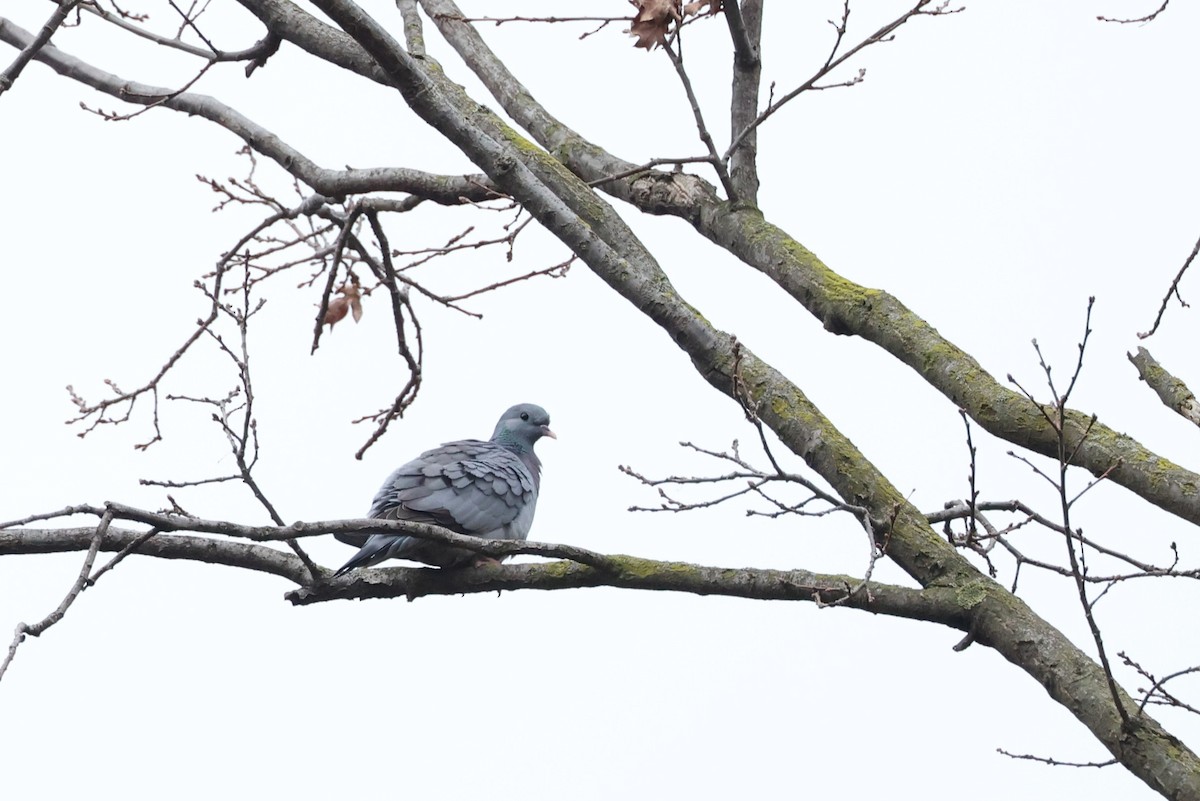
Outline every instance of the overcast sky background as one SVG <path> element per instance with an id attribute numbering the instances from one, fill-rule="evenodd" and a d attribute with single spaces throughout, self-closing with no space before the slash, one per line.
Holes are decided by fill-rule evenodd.
<path id="1" fill-rule="evenodd" d="M 222 567 L 132 558 L 81 597 L 62 624 L 23 646 L 0 688 L 0 745 L 13 798 L 52 798 L 112 787 L 128 798 L 306 797 L 349 792 L 437 798 L 525 799 L 920 793 L 926 798 L 1152 797 L 1125 769 L 1054 769 L 997 755 L 996 748 L 1075 761 L 1107 758 L 1095 739 L 1027 676 L 981 646 L 954 653 L 958 632 L 846 610 L 601 589 L 290 607 L 282 580 Z M 869 69 L 862 86 L 801 97 L 762 128 L 763 211 L 847 278 L 892 292 L 1000 378 L 1009 373 L 1046 398 L 1032 337 L 1065 378 L 1073 366 L 1088 296 L 1097 296 L 1085 371 L 1073 404 L 1190 468 L 1196 430 L 1164 409 L 1126 361 L 1200 230 L 1195 137 L 1196 4 L 1175 3 L 1150 26 L 1100 24 L 1095 15 L 1141 16 L 1157 3 L 1107 0 L 1054 4 L 991 0 L 949 18 L 916 20 L 841 72 Z M 389 470 L 440 441 L 487 436 L 503 408 L 527 400 L 546 406 L 559 439 L 538 444 L 546 470 L 532 539 L 701 563 L 862 573 L 866 538 L 848 519 L 747 520 L 743 504 L 685 515 L 628 514 L 630 504 L 655 504 L 655 494 L 616 470 L 625 463 L 648 475 L 725 472 L 677 447 L 680 439 L 717 449 L 754 439 L 737 406 L 711 390 L 665 335 L 578 264 L 565 279 L 532 281 L 470 302 L 483 321 L 422 304 L 427 382 L 415 407 L 360 463 L 352 456 L 369 432 L 349 421 L 389 403 L 402 380 L 385 304 L 369 298 L 361 325 L 344 322 L 308 356 L 317 293 L 291 274 L 276 280 L 252 343 L 263 455 L 258 480 L 287 521 L 359 517 Z M 166 497 L 137 479 L 195 479 L 230 471 L 233 459 L 204 410 L 165 404 L 162 441 L 144 454 L 132 448 L 151 432 L 144 407 L 129 424 L 76 438 L 66 384 L 95 399 L 107 377 L 128 388 L 148 379 L 208 307 L 192 284 L 258 217 L 253 209 L 210 214 L 217 198 L 193 176 L 242 176 L 241 142 L 212 124 L 163 109 L 111 124 L 79 108 L 118 105 L 34 63 L 0 100 L 0 207 L 9 290 L 0 324 L 0 370 L 7 378 L 0 427 L 0 520 L 105 499 L 159 509 Z M 627 215 L 686 299 L 793 379 L 901 490 L 929 512 L 966 493 L 967 449 L 954 405 L 870 343 L 832 335 L 767 280 L 698 238 L 683 221 Z M 630 161 L 701 153 L 686 101 L 665 55 L 635 50 L 616 24 L 580 42 L 585 26 L 511 24 L 482 31 L 538 99 L 584 135 Z M 198 84 L 326 166 L 407 166 L 452 174 L 476 170 L 387 90 L 333 71 L 286 45 L 248 82 L 237 64 L 215 69 Z M 1107 642 L 1161 674 L 1200 662 L 1192 588 L 1180 580 L 1125 583 L 1098 607 Z M 1092 535 L 1162 564 L 1171 541 L 1196 565 L 1195 529 L 1104 485 L 1080 505 L 1075 522 Z M 839 3 L 768 3 L 763 78 L 784 93 L 823 62 Z M 174 87 L 191 77 L 192 64 L 86 21 L 54 36 L 60 48 L 125 78 Z M 61 600 L 83 556 L 0 559 L 0 627 L 40 619 Z M 474 286 L 563 260 L 566 248 L 532 227 L 518 241 L 512 266 L 498 249 L 429 264 L 419 275 L 436 291 Z M 725 143 L 730 47 L 723 22 L 688 26 L 684 56 L 720 146 Z M 1002 443 L 975 429 L 982 497 L 1023 499 L 1052 513 L 1057 499 Z M 490 233 L 509 217 L 425 206 L 390 226 L 393 247 L 435 246 L 469 225 Z M 1175 307 L 1149 345 L 1160 362 L 1196 386 L 1197 314 Z M 1085 625 L 1069 584 L 1028 573 L 1020 586 L 1032 606 L 1087 648 Z M 249 523 L 269 522 L 245 491 L 233 486 L 175 493 L 191 513 Z M 167 386 L 179 394 L 223 394 L 233 383 L 225 363 L 207 351 L 183 362 Z M 261 31 L 234 3 L 215 3 L 205 32 L 229 50 L 249 46 Z M 849 38 L 856 41 L 898 13 L 905 3 L 856 2 Z M 464 2 L 470 14 L 562 13 L 564 3 Z M 490 100 L 428 25 L 430 52 L 481 101 Z M 51 4 L 7 1 L 0 14 L 36 32 Z M 327 537 L 304 543 L 322 564 L 338 566 L 353 552 Z M 1159 712 L 1165 725 L 1196 748 L 1200 729 L 1189 717 Z M 629 10 L 622 0 L 597 0 L 571 9 L 615 16 Z M 258 176 L 283 194 L 289 181 L 266 162 Z M 1057 555 L 1062 544 L 1030 534 L 1030 551 Z M 147 2 L 153 24 L 172 29 L 170 8 Z M 365 4 L 399 34 L 394 5 Z M 877 579 L 912 584 L 886 564 Z"/>

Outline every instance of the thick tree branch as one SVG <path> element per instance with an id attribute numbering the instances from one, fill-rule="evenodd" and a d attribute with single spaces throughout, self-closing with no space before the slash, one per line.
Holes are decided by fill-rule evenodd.
<path id="1" fill-rule="evenodd" d="M 303 587 L 309 580 L 309 574 L 304 564 L 297 556 L 265 545 L 219 540 L 205 537 L 174 534 L 158 534 L 137 545 L 134 553 L 166 559 L 188 560 L 247 569 L 279 576 Z M 56 529 L 16 529 L 0 530 L 0 555 L 61 553 L 83 550 L 88 547 L 95 532 L 95 527 Z M 119 552 L 143 539 L 146 532 L 111 527 L 105 534 L 99 548 L 106 552 Z"/>
<path id="2" fill-rule="evenodd" d="M 384 85 L 388 84 L 387 78 L 359 43 L 342 31 L 331 26 L 305 11 L 289 0 L 237 0 L 240 4 L 257 17 L 273 35 L 291 43 L 321 60 Z M 404 29 L 407 34 L 411 30 L 406 22 Z"/>
<path id="3" fill-rule="evenodd" d="M 730 569 L 677 562 L 664 562 L 623 555 L 607 555 L 605 566 L 592 566 L 567 561 L 533 564 L 505 565 L 459 570 L 384 568 L 354 572 L 327 584 L 293 591 L 286 597 L 297 605 L 344 598 L 415 598 L 425 596 L 508 590 L 552 590 L 602 586 L 767 600 L 807 601 L 823 606 L 837 605 L 890 616 L 936 622 L 962 631 L 968 626 L 968 613 L 950 590 L 923 590 L 871 583 L 858 593 L 851 590 L 862 582 L 850 576 L 820 575 L 801 570 Z"/>
<path id="4" fill-rule="evenodd" d="M 816 256 L 753 210 L 721 210 L 715 205 L 705 204 L 697 230 L 770 277 L 835 333 L 858 335 L 876 344 L 908 366 L 990 433 L 1024 448 L 1053 458 L 1057 450 L 1057 434 L 1025 396 L 998 383 L 974 358 L 943 337 L 940 333 L 889 293 L 856 285 L 831 270 Z M 1200 476 L 1154 453 L 1133 438 L 1112 429 L 1076 410 L 1065 410 L 1068 439 L 1082 443 L 1072 462 L 1097 476 L 1104 475 L 1161 508 L 1194 523 L 1200 523 Z"/>
<path id="5" fill-rule="evenodd" d="M 819 574 L 803 570 L 731 569 L 599 553 L 564 545 L 482 540 L 417 523 L 411 532 L 500 556 L 525 553 L 570 561 L 446 570 L 390 567 L 358 571 L 315 585 L 299 558 L 268 546 L 171 533 L 149 533 L 110 527 L 99 538 L 98 551 L 112 552 L 132 548 L 134 554 L 243 568 L 280 576 L 300 586 L 286 597 L 298 606 L 336 599 L 386 598 L 475 593 L 524 589 L 549 590 L 604 586 L 757 599 L 805 601 L 824 606 L 837 605 L 890 616 L 928 621 L 964 631 L 969 623 L 969 611 L 953 591 L 925 590 L 872 582 L 858 590 L 862 581 L 850 576 Z M 162 515 L 113 504 L 103 514 L 121 519 L 137 516 L 214 533 L 243 532 L 264 541 L 281 541 L 297 536 L 385 527 L 398 521 L 371 520 L 316 522 L 283 527 L 259 527 Z M 86 550 L 98 542 L 96 527 L 54 529 L 11 529 L 0 531 L 0 555 L 59 553 Z M 74 511 L 102 512 L 100 508 L 78 507 Z"/>

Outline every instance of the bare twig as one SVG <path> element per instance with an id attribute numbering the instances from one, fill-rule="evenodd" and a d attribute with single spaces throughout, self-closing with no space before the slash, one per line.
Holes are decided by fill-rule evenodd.
<path id="1" fill-rule="evenodd" d="M 868 534 L 869 558 L 863 577 L 847 585 L 848 598 L 866 589 L 869 594 L 873 572 L 877 562 L 886 552 L 887 533 L 895 520 L 883 521 L 877 525 L 866 508 L 847 503 L 822 489 L 806 477 L 786 471 L 774 454 L 751 393 L 741 373 L 741 345 L 734 341 L 733 396 L 739 403 L 748 422 L 755 428 L 760 446 L 771 466 L 769 471 L 756 468 L 743 458 L 736 439 L 728 451 L 713 451 L 688 442 L 681 442 L 680 446 L 735 466 L 737 470 L 716 476 L 671 476 L 659 479 L 648 478 L 627 465 L 619 466 L 620 471 L 657 490 L 662 502 L 658 507 L 632 506 L 629 511 L 663 512 L 683 512 L 710 508 L 743 496 L 753 496 L 762 499 L 773 507 L 773 511 L 765 512 L 752 508 L 746 510 L 748 516 L 779 517 L 785 515 L 796 515 L 804 517 L 822 517 L 837 512 L 850 513 Z M 683 501 L 670 494 L 665 488 L 675 486 L 719 486 L 731 481 L 745 484 L 739 488 L 697 501 Z M 796 484 L 807 490 L 811 495 L 797 503 L 787 503 L 769 494 L 765 488 L 775 484 Z"/>
<path id="2" fill-rule="evenodd" d="M 468 292 L 463 294 L 447 298 L 448 301 L 459 301 L 540 276 L 547 276 L 551 278 L 561 278 L 567 275 L 571 266 L 576 260 L 578 256 L 572 255 L 565 260 L 559 263 L 543 269 L 531 271 L 525 274 L 491 284 Z"/>
<path id="3" fill-rule="evenodd" d="M 167 0 L 170 7 L 178 13 L 181 19 L 181 25 L 174 38 L 176 40 L 181 40 L 184 28 L 190 28 L 205 45 L 212 55 L 219 53 L 218 49 L 196 24 L 196 20 L 207 7 L 207 1 L 195 15 L 191 12 L 195 7 L 195 3 L 192 4 L 192 8 L 185 12 L 172 0 Z"/>
<path id="4" fill-rule="evenodd" d="M 964 424 L 969 457 L 968 484 L 968 509 L 969 513 L 967 517 L 967 543 L 971 544 L 977 537 L 976 522 L 981 516 L 977 507 L 978 500 L 977 477 L 977 451 L 972 439 L 970 419 L 965 410 L 960 409 L 959 412 Z"/>
<path id="5" fill-rule="evenodd" d="M 76 416 L 66 422 L 71 425 L 91 420 L 90 424 L 77 435 L 83 438 L 101 424 L 118 424 L 128 421 L 138 399 L 147 393 L 156 391 L 159 384 L 184 355 L 205 333 L 216 320 L 219 313 L 219 304 L 213 301 L 207 316 L 198 321 L 196 328 L 166 361 L 151 379 L 135 390 L 123 391 L 111 380 L 104 381 L 113 392 L 113 397 L 90 403 L 76 393 L 73 387 L 68 385 L 67 390 L 77 409 Z M 213 273 L 213 289 L 205 293 L 211 298 L 219 295 L 227 266 L 223 258 Z M 124 405 L 124 414 L 120 417 L 109 417 L 110 410 Z M 196 287 L 204 290 L 198 281 Z"/>
<path id="6" fill-rule="evenodd" d="M 89 577 L 87 586 L 91 587 L 105 574 L 113 569 L 122 561 L 159 533 L 160 529 L 152 528 L 127 544 L 107 563 Z"/>
<path id="7" fill-rule="evenodd" d="M 209 60 L 200 68 L 196 74 L 179 88 L 165 92 L 144 95 L 131 90 L 122 98 L 134 102 L 139 102 L 143 105 L 136 111 L 125 113 L 110 112 L 100 108 L 93 108 L 81 102 L 80 107 L 84 110 L 94 114 L 109 122 L 127 121 L 137 117 L 187 92 L 218 62 L 214 60 Z"/>
<path id="8" fill-rule="evenodd" d="M 1131 579 L 1164 577 L 1200 579 L 1200 568 L 1180 569 L 1177 549 L 1172 545 L 1174 558 L 1171 564 L 1164 567 L 1152 564 L 1106 546 L 1085 536 L 1078 530 L 1072 531 L 1037 512 L 1021 501 L 982 501 L 977 503 L 975 511 L 976 518 L 985 529 L 984 535 L 977 533 L 974 544 L 949 532 L 954 545 L 970 547 L 979 553 L 980 543 L 999 544 L 1015 558 L 1017 571 L 1026 564 L 1067 577 L 1072 577 L 1071 569 L 1027 556 L 1014 546 L 1009 536 L 1033 523 L 1061 535 L 1073 538 L 1080 546 L 1129 565 L 1133 572 L 1097 575 L 1090 572 L 1082 577 L 1085 581 L 1095 584 L 1111 584 Z M 972 511 L 965 501 L 947 502 L 944 508 L 926 515 L 929 522 L 935 524 L 968 517 Z M 1022 519 L 1002 527 L 995 526 L 985 512 L 1000 512 L 1019 513 Z"/>
<path id="9" fill-rule="evenodd" d="M 682 39 L 677 37 L 678 53 L 669 41 L 663 44 L 663 49 L 670 60 L 681 82 L 690 105 L 699 136 L 709 153 L 708 163 L 712 166 L 726 192 L 727 198 L 731 201 L 738 201 L 737 191 L 730 178 L 726 164 L 717 151 L 714 141 L 708 128 L 698 101 L 683 63 Z"/>
<path id="10" fill-rule="evenodd" d="M 1158 679 L 1124 652 L 1117 654 L 1126 665 L 1132 667 L 1144 678 L 1151 682 L 1149 689 L 1140 690 L 1143 696 L 1138 709 L 1139 715 L 1144 714 L 1146 706 L 1153 705 L 1167 706 L 1181 709 L 1196 714 L 1200 714 L 1200 709 L 1181 700 L 1173 694 L 1165 691 L 1165 685 L 1172 680 L 1186 676 L 1200 673 L 1200 666 L 1194 666 L 1175 671 Z"/>
<path id="11" fill-rule="evenodd" d="M 1084 334 L 1078 346 L 1078 357 L 1067 388 L 1060 395 L 1054 385 L 1050 367 L 1044 360 L 1035 340 L 1034 345 L 1049 387 L 1054 398 L 1054 413 L 1051 417 L 1042 404 L 1034 404 L 1056 431 L 1058 472 L 1056 480 L 1052 481 L 1058 492 L 1063 530 L 1073 531 L 1070 514 L 1073 502 L 1067 491 L 1068 470 L 1078 449 L 1091 431 L 1091 423 L 1076 443 L 1069 445 L 1064 421 L 1067 405 L 1081 373 L 1088 339 L 1091 333 L 1090 318 L 1095 298 L 1088 299 Z M 1078 597 L 1091 634 L 1113 703 L 1124 725 L 1129 726 L 1130 718 L 1115 679 L 1099 625 L 1094 614 L 1094 604 L 1089 598 L 1086 579 L 1085 549 L 1076 550 L 1076 539 L 1067 535 L 1064 539 L 1072 577 L 1075 582 Z"/>
<path id="12" fill-rule="evenodd" d="M 836 32 L 834 44 L 825 62 L 808 80 L 769 104 L 754 120 L 736 135 L 722 158 L 727 161 L 732 153 L 740 146 L 744 138 L 773 115 L 782 107 L 806 91 L 821 88 L 832 88 L 832 86 L 819 87 L 818 82 L 865 48 L 880 43 L 892 41 L 897 30 L 912 18 L 919 16 L 941 16 L 960 12 L 962 8 L 949 9 L 947 1 L 931 9 L 926 9 L 933 0 L 919 0 L 912 7 L 843 53 L 838 54 L 845 34 L 846 24 L 849 14 L 849 4 L 845 3 L 841 23 L 830 21 Z M 861 70 L 857 77 L 836 85 L 845 86 L 860 83 L 866 72 Z"/>
<path id="13" fill-rule="evenodd" d="M 473 23 L 478 22 L 494 23 L 497 27 L 506 23 L 513 22 L 550 23 L 601 22 L 605 24 L 627 22 L 629 17 L 580 16 L 566 17 L 547 16 L 543 17 L 525 17 L 521 16 L 499 17 L 470 17 L 459 14 L 433 14 L 435 20 Z"/>
<path id="14" fill-rule="evenodd" d="M 279 38 L 269 33 L 261 40 L 246 48 L 234 51 L 215 49 L 210 41 L 208 47 L 199 47 L 175 37 L 158 34 L 139 24 L 145 21 L 144 17 L 112 12 L 95 2 L 88 2 L 78 5 L 79 10 L 93 15 L 125 31 L 162 47 L 182 52 L 195 57 L 223 62 L 247 61 L 247 76 L 276 52 L 281 42 Z"/>
<path id="15" fill-rule="evenodd" d="M 711 156 L 691 156 L 693 157 L 670 158 L 655 158 L 635 167 L 588 182 L 588 186 L 595 187 L 611 182 L 647 172 L 658 166 L 671 165 L 678 167 L 684 164 L 697 163 L 711 163 Z"/>
<path id="16" fill-rule="evenodd" d="M 0 73 L 0 96 L 9 89 L 14 83 L 28 63 L 47 45 L 54 34 L 65 22 L 71 11 L 79 4 L 80 0 L 61 0 L 34 40 L 24 47 L 6 69 Z"/>
<path id="17" fill-rule="evenodd" d="M 36 637 L 60 621 L 79 595 L 89 584 L 91 569 L 114 515 L 110 510 L 106 510 L 102 515 L 93 535 L 84 562 L 76 579 L 56 609 L 39 622 L 31 625 L 23 622 L 17 625 L 5 659 L 0 664 L 0 679 L 2 679 L 15 656 L 18 648 L 28 635 Z"/>
<path id="18" fill-rule="evenodd" d="M 1112 759 L 1101 762 L 1078 762 L 1064 761 L 1056 759 L 1029 754 L 1017 754 L 1009 752 L 1001 748 L 996 748 L 997 752 L 1013 759 L 1033 761 L 1040 762 L 1048 765 L 1084 768 L 1102 768 L 1117 764 L 1117 759 Z"/>
<path id="19" fill-rule="evenodd" d="M 366 215 L 378 243 L 382 261 L 382 270 L 378 277 L 389 292 L 397 338 L 398 352 L 407 364 L 409 377 L 390 408 L 369 418 L 377 422 L 377 428 L 355 454 L 356 459 L 361 459 L 367 449 L 385 433 L 391 421 L 400 417 L 415 399 L 421 385 L 422 376 L 423 350 L 421 328 L 411 304 L 407 289 L 400 286 L 391 258 L 390 247 L 376 211 L 368 208 Z M 405 314 L 406 310 L 414 328 L 416 347 L 415 355 L 408 342 L 405 326 Z"/>
<path id="20" fill-rule="evenodd" d="M 1157 9 L 1150 13 L 1141 17 L 1128 19 L 1118 18 L 1112 18 L 1101 15 L 1096 18 L 1101 21 L 1123 24 L 1147 23 L 1157 18 L 1160 14 L 1166 10 L 1170 0 L 1164 0 Z"/>
<path id="21" fill-rule="evenodd" d="M 1190 305 L 1182 297 L 1178 288 L 1181 280 L 1200 252 L 1200 239 L 1198 239 L 1191 252 L 1171 283 L 1161 303 L 1153 324 L 1149 330 L 1138 334 L 1139 339 L 1145 339 L 1151 336 L 1158 330 L 1168 305 L 1172 297 L 1176 298 L 1182 307 L 1186 308 Z"/>

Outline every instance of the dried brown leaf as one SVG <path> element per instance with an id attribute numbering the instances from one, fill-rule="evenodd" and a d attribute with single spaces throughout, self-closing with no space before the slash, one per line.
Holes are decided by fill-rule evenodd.
<path id="1" fill-rule="evenodd" d="M 682 21 L 681 8 L 681 0 L 629 0 L 637 9 L 631 22 L 629 33 L 637 39 L 635 46 L 649 50 L 666 43 L 666 39 L 672 23 L 678 24 Z"/>
<path id="2" fill-rule="evenodd" d="M 322 323 L 329 325 L 331 329 L 338 322 L 345 318 L 349 310 L 349 302 L 345 296 L 334 298 L 329 304 Z"/>
<path id="3" fill-rule="evenodd" d="M 331 327 L 346 317 L 347 313 L 352 313 L 353 318 L 356 323 L 360 321 L 363 313 L 361 301 L 361 293 L 357 281 L 338 287 L 339 296 L 330 301 L 323 322 Z"/>
<path id="4" fill-rule="evenodd" d="M 695 2 L 688 3 L 683 10 L 683 16 L 689 16 L 699 14 L 702 8 L 708 7 L 706 14 L 713 15 L 720 13 L 722 10 L 722 0 L 699 0 Z"/>

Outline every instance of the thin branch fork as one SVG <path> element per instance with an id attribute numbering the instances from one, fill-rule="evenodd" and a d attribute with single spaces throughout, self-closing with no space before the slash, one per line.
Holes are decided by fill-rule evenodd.
<path id="1" fill-rule="evenodd" d="M 729 200 L 735 202 L 739 199 L 737 191 L 731 180 L 725 162 L 717 151 L 715 144 L 704 118 L 702 111 L 683 62 L 682 39 L 676 35 L 676 42 L 679 47 L 678 53 L 670 42 L 664 42 L 662 46 L 680 79 L 691 108 L 699 136 L 709 153 L 709 162 L 716 172 Z"/>
<path id="2" fill-rule="evenodd" d="M 845 6 L 841 24 L 833 23 L 837 34 L 834 45 L 824 64 L 805 82 L 773 102 L 734 138 L 722 158 L 726 161 L 752 131 L 761 125 L 783 106 L 804 92 L 818 88 L 819 81 L 865 48 L 883 42 L 891 41 L 896 30 L 912 18 L 918 16 L 940 16 L 960 12 L 961 8 L 949 9 L 946 1 L 931 10 L 925 10 L 933 0 L 919 0 L 911 8 L 864 39 L 839 56 L 837 52 L 844 37 L 849 10 L 848 1 Z M 862 77 L 861 71 L 859 77 L 839 85 L 851 85 L 860 81 Z"/>
<path id="3" fill-rule="evenodd" d="M 22 622 L 18 624 L 4 660 L 0 664 L 0 678 L 1 680 L 15 657 L 17 649 L 24 641 L 27 635 L 36 637 L 61 620 L 82 591 L 94 582 L 91 572 L 96 557 L 114 516 L 111 511 L 105 511 L 91 538 L 85 559 L 77 578 L 56 609 L 39 622 L 31 625 Z"/>
<path id="4" fill-rule="evenodd" d="M 0 75 L 0 96 L 12 86 L 23 70 L 49 42 L 54 33 L 65 23 L 71 11 L 79 4 L 81 0 L 62 0 L 34 39 L 26 44 L 14 60 Z"/>
<path id="5" fill-rule="evenodd" d="M 1068 494 L 1068 471 L 1080 448 L 1091 433 L 1096 420 L 1095 415 L 1075 444 L 1069 444 L 1064 420 L 1070 397 L 1076 386 L 1083 367 L 1087 344 L 1092 331 L 1090 323 L 1095 297 L 1089 297 L 1086 311 L 1084 333 L 1078 345 L 1078 356 L 1066 389 L 1060 394 L 1053 380 L 1051 367 L 1047 363 L 1035 339 L 1033 343 L 1041 367 L 1054 400 L 1053 415 L 1047 412 L 1047 406 L 1038 403 L 1026 392 L 1031 404 L 1041 413 L 1056 434 L 1058 474 L 1051 482 L 1058 493 L 1062 528 L 1067 532 L 1076 531 L 1071 523 L 1071 509 L 1081 493 L 1072 498 Z M 1076 548 L 1076 538 L 1068 534 L 1063 539 L 1078 598 L 1094 644 L 1114 706 L 1125 728 L 1129 727 L 1131 718 L 1114 675 L 1099 623 L 1094 613 L 1094 604 L 1089 598 L 1087 581 L 1086 548 Z M 1101 478 L 1107 477 L 1109 470 Z"/>
<path id="6" fill-rule="evenodd" d="M 92 417 L 91 423 L 77 436 L 84 437 L 99 425 L 125 422 L 129 419 L 135 404 L 141 396 L 151 392 L 156 400 L 160 382 L 216 321 L 220 313 L 219 299 L 223 279 L 228 267 L 228 255 L 218 263 L 213 275 L 212 290 L 205 290 L 197 281 L 197 285 L 210 299 L 211 305 L 207 316 L 199 320 L 196 328 L 164 363 L 153 377 L 139 388 L 127 392 L 121 390 L 113 381 L 105 381 L 114 393 L 114 397 L 106 398 L 94 403 L 88 403 L 69 385 L 67 390 L 78 411 L 68 423 L 80 423 Z M 126 403 L 125 414 L 119 418 L 108 417 L 109 409 Z M 161 438 L 157 429 L 157 413 L 155 419 L 156 436 L 152 442 Z"/>
<path id="7" fill-rule="evenodd" d="M 1179 556 L 1175 554 L 1175 563 L 1168 567 L 1160 567 L 1103 545 L 1086 537 L 1078 530 L 1073 531 L 1047 518 L 1019 500 L 1004 501 L 983 501 L 976 504 L 974 510 L 964 501 L 949 501 L 943 509 L 926 514 L 926 518 L 931 524 L 946 523 L 955 519 L 968 519 L 973 513 L 988 531 L 986 538 L 1000 543 L 1022 562 L 1067 576 L 1071 575 L 1070 570 L 1024 556 L 1013 549 L 1007 539 L 1008 535 L 1029 523 L 1035 523 L 1058 534 L 1071 538 L 1081 545 L 1113 559 L 1125 562 L 1138 572 L 1128 574 L 1100 576 L 1090 574 L 1083 576 L 1087 582 L 1102 584 L 1140 576 L 1151 577 L 1165 576 L 1189 578 L 1200 578 L 1200 568 L 1178 570 Z M 999 529 L 982 513 L 990 511 L 1020 513 L 1024 519 Z M 954 541 L 957 546 L 985 539 L 984 535 L 976 535 L 975 539 L 964 542 Z"/>
<path id="8" fill-rule="evenodd" d="M 758 66 L 760 62 L 759 44 L 755 38 L 751 36 L 747 29 L 740 4 L 740 0 L 731 0 L 722 4 L 730 34 L 734 47 L 737 64 L 741 69 L 750 69 Z"/>
<path id="9" fill-rule="evenodd" d="M 415 400 L 422 381 L 423 343 L 420 325 L 417 320 L 406 288 L 402 289 L 398 284 L 396 271 L 393 265 L 389 243 L 376 211 L 368 208 L 365 213 L 378 243 L 382 262 L 381 269 L 371 266 L 377 271 L 376 276 L 388 291 L 394 320 L 398 351 L 407 364 L 409 377 L 390 408 L 367 419 L 374 419 L 377 424 L 376 428 L 354 456 L 360 460 L 368 448 L 382 437 L 391 422 L 399 417 Z M 404 315 L 406 309 L 415 329 L 416 351 L 415 357 L 407 341 Z"/>
<path id="10" fill-rule="evenodd" d="M 1200 709 L 1184 702 L 1165 689 L 1165 685 L 1175 679 L 1200 673 L 1200 666 L 1193 666 L 1175 671 L 1158 679 L 1140 664 L 1131 658 L 1127 653 L 1122 651 L 1117 654 L 1122 659 L 1123 663 L 1137 671 L 1143 678 L 1151 682 L 1149 689 L 1139 690 L 1143 696 L 1138 708 L 1138 715 L 1144 714 L 1146 706 L 1153 704 L 1183 709 L 1194 714 L 1200 714 Z"/>
<path id="11" fill-rule="evenodd" d="M 159 46 L 184 53 L 213 63 L 228 62 L 248 62 L 244 71 L 248 78 L 258 67 L 262 67 L 277 50 L 282 40 L 270 33 L 248 47 L 236 50 L 219 49 L 198 27 L 196 21 L 202 11 L 193 16 L 179 7 L 173 0 L 169 0 L 169 4 L 181 18 L 181 25 L 174 36 L 166 36 L 150 30 L 142 24 L 148 20 L 147 15 L 136 15 L 124 12 L 115 13 L 106 9 L 99 2 L 74 0 L 71 4 L 81 11 L 92 15 L 122 30 Z M 182 36 L 183 28 L 190 28 L 203 43 L 202 47 L 183 41 Z"/>
<path id="12" fill-rule="evenodd" d="M 672 165 L 679 167 L 684 164 L 697 163 L 712 163 L 712 156 L 690 156 L 692 157 L 669 158 L 654 158 L 640 165 L 588 182 L 588 187 L 597 187 L 604 184 L 648 172 L 657 166 Z"/>
<path id="13" fill-rule="evenodd" d="M 1200 253 L 1200 239 L 1198 239 L 1192 250 L 1171 283 L 1161 303 L 1152 326 L 1149 330 L 1138 334 L 1139 339 L 1146 339 L 1153 335 L 1158 329 L 1163 319 L 1164 315 L 1172 297 L 1176 298 L 1182 307 L 1190 306 L 1183 298 L 1179 291 L 1179 285 L 1182 279 Z M 1156 11 L 1150 18 L 1160 13 Z M 1165 8 L 1165 2 L 1159 12 Z"/>

